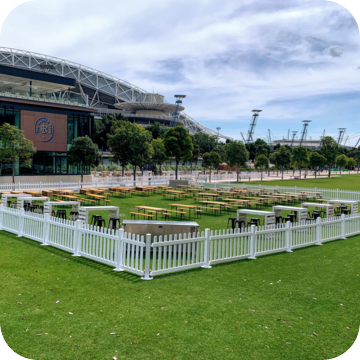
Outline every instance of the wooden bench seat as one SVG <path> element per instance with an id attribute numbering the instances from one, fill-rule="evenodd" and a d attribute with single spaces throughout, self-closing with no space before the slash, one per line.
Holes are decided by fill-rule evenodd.
<path id="1" fill-rule="evenodd" d="M 153 218 L 154 216 L 155 215 L 150 215 L 142 213 L 138 213 L 133 212 L 129 213 L 131 214 L 131 218 L 135 217 L 133 218 L 136 219 L 136 215 L 140 216 L 138 217 L 143 216 L 149 218 Z"/>

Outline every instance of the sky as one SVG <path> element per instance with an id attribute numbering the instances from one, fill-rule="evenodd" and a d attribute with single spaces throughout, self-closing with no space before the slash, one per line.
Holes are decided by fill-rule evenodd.
<path id="1" fill-rule="evenodd" d="M 270 128 L 273 140 L 287 137 L 288 130 L 301 132 L 303 120 L 311 120 L 308 133 L 312 139 L 318 138 L 324 133 L 336 137 L 339 127 L 345 127 L 349 136 L 348 144 L 355 145 L 360 135 L 358 114 L 360 109 L 360 81 L 359 28 L 352 14 L 338 3 L 322 0 L 244 0 L 238 1 L 220 0 L 183 0 L 179 2 L 164 0 L 136 0 L 130 1 L 116 0 L 33 0 L 17 7 L 6 18 L 0 33 L 0 45 L 54 56 L 82 64 L 116 76 L 150 92 L 162 93 L 172 103 L 174 94 L 187 94 L 184 104 L 186 113 L 202 124 L 213 129 L 221 127 L 220 133 L 235 139 L 241 139 L 240 132 L 247 133 L 253 109 L 262 109 L 254 136 L 265 138 Z"/>

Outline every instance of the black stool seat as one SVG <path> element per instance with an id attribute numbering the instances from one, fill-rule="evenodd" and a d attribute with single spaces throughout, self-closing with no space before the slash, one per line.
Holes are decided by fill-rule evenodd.
<path id="1" fill-rule="evenodd" d="M 118 218 L 109 218 L 108 228 L 111 229 L 115 230 L 115 231 L 120 228 L 120 219 Z"/>
<path id="2" fill-rule="evenodd" d="M 24 203 L 24 209 L 25 211 L 29 211 L 29 204 L 28 203 Z"/>
<path id="3" fill-rule="evenodd" d="M 259 226 L 260 224 L 260 219 L 258 218 L 253 218 L 249 221 L 256 223 L 256 226 Z"/>
<path id="4" fill-rule="evenodd" d="M 342 213 L 346 215 L 349 215 L 350 214 L 350 210 L 348 209 L 342 209 Z"/>
<path id="5" fill-rule="evenodd" d="M 291 221 L 292 223 L 292 218 L 289 216 L 285 216 L 287 217 L 283 217 L 283 222 Z"/>
<path id="6" fill-rule="evenodd" d="M 98 226 L 100 228 L 105 227 L 105 220 L 101 218 L 102 219 L 96 219 L 95 224 L 95 226 Z"/>
<path id="7" fill-rule="evenodd" d="M 291 222 L 294 222 L 296 219 L 296 215 L 294 214 L 290 214 L 287 216 L 291 218 Z"/>
<path id="8" fill-rule="evenodd" d="M 93 216 L 92 214 L 92 219 L 90 224 L 95 225 L 96 220 L 98 219 L 102 219 L 102 216 L 100 215 L 94 214 Z"/>
<path id="9" fill-rule="evenodd" d="M 56 216 L 63 219 L 66 219 L 66 210 L 62 209 L 58 209 L 60 210 L 57 210 L 57 212 Z"/>
<path id="10" fill-rule="evenodd" d="M 275 216 L 275 223 L 277 224 L 282 223 L 283 219 L 283 217 L 281 216 Z"/>
<path id="11" fill-rule="evenodd" d="M 241 229 L 244 228 L 245 228 L 245 221 L 241 220 L 236 220 L 235 223 L 238 227 L 238 230 L 239 228 L 241 233 Z"/>
<path id="12" fill-rule="evenodd" d="M 11 204 L 11 200 L 8 200 L 7 202 L 8 206 L 9 208 Z"/>
<path id="13" fill-rule="evenodd" d="M 255 222 L 250 221 L 249 223 L 248 221 L 247 227 L 251 226 L 250 227 L 253 225 L 257 226 L 257 223 Z"/>
<path id="14" fill-rule="evenodd" d="M 35 208 L 36 210 L 37 206 L 36 204 L 33 204 L 29 206 L 29 209 L 32 213 L 34 210 Z"/>
<path id="15" fill-rule="evenodd" d="M 231 227 L 234 231 L 235 227 L 235 221 L 238 219 L 235 217 L 229 217 L 228 219 L 227 228 L 229 228 L 229 224 L 231 221 Z"/>

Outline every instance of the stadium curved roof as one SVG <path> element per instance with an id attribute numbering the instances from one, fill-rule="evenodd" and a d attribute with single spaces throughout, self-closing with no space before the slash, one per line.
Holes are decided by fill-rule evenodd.
<path id="1" fill-rule="evenodd" d="M 148 92 L 128 82 L 108 74 L 80 64 L 55 57 L 33 52 L 11 48 L 4 47 L 0 47 L 0 65 L 22 69 L 30 70 L 36 72 L 45 73 L 76 80 L 76 91 L 83 95 L 87 95 L 89 99 L 89 106 L 95 108 L 114 108 L 116 104 L 124 102 L 140 102 Z M 193 134 L 208 133 L 206 134 L 217 136 L 217 132 L 202 125 L 188 115 L 182 112 L 180 115 L 180 119 L 189 132 Z M 220 138 L 228 139 L 228 137 L 219 134 Z M 114 109 L 114 113 L 119 110 Z"/>

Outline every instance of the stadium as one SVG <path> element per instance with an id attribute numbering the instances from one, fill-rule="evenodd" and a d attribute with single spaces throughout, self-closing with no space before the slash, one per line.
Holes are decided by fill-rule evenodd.
<path id="1" fill-rule="evenodd" d="M 78 168 L 67 164 L 67 152 L 73 139 L 87 135 L 94 138 L 94 119 L 109 114 L 121 113 L 131 121 L 146 127 L 157 121 L 167 125 L 182 125 L 192 134 L 205 133 L 225 139 L 226 137 L 200 124 L 184 112 L 184 107 L 178 101 L 173 104 L 166 102 L 163 95 L 150 93 L 130 83 L 100 71 L 67 60 L 32 52 L 10 48 L 0 47 L 0 125 L 6 122 L 17 126 L 23 130 L 26 138 L 32 140 L 38 151 L 34 157 L 31 170 L 21 166 L 21 162 L 16 165 L 15 176 L 27 176 L 78 175 Z M 0 174 L 2 178 L 11 175 L 11 169 L 4 164 Z M 90 169 L 84 169 L 88 174 Z"/>

